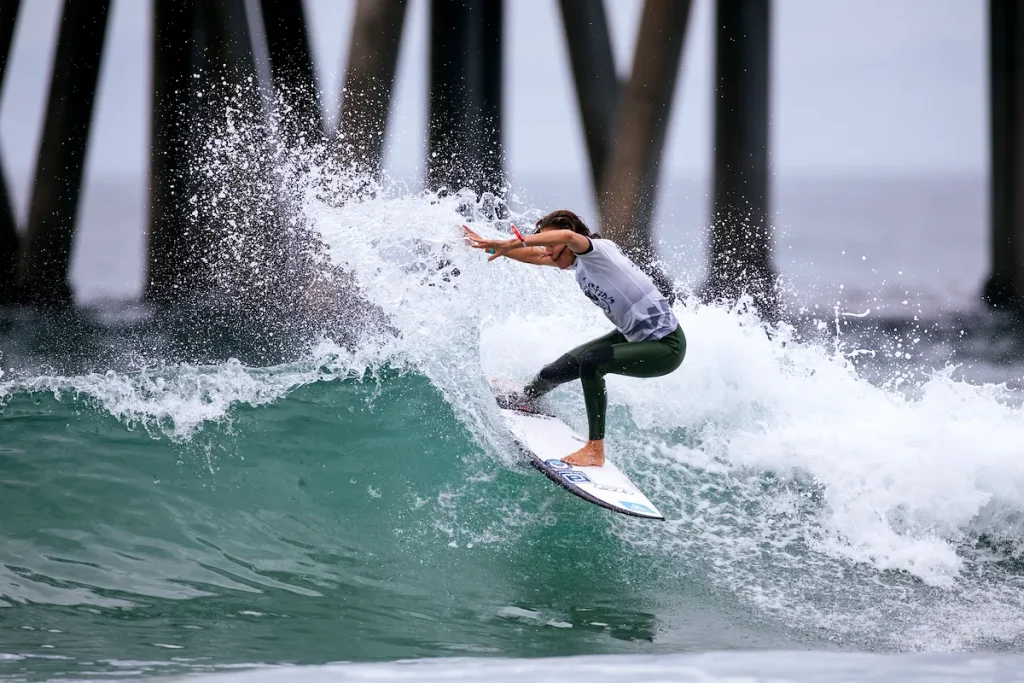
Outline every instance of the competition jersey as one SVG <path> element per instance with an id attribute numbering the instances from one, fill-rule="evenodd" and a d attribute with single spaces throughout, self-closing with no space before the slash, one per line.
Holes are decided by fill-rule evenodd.
<path id="1" fill-rule="evenodd" d="M 675 330 L 679 324 L 664 296 L 657 289 L 651 279 L 623 254 L 615 243 L 604 239 L 590 239 L 590 251 L 577 254 L 574 266 L 576 279 L 584 294 L 603 311 L 606 316 L 625 337 L 629 341 L 658 340 Z"/>

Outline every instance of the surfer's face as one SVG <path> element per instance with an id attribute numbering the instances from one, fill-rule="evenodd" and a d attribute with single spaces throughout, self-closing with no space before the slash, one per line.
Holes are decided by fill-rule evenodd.
<path id="1" fill-rule="evenodd" d="M 572 265 L 574 255 L 566 244 L 553 247 L 545 247 L 545 253 L 559 268 L 564 269 Z"/>
<path id="2" fill-rule="evenodd" d="M 551 247 L 544 247 L 545 255 L 561 269 L 565 269 L 571 266 L 575 259 L 575 254 L 569 249 L 568 245 L 559 245 Z"/>

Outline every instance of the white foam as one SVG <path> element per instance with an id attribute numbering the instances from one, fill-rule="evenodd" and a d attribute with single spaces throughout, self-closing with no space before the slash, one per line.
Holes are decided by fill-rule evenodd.
<path id="1" fill-rule="evenodd" d="M 948 369 L 930 375 L 913 397 L 862 379 L 848 359 L 854 351 L 800 341 L 784 327 L 769 336 L 749 312 L 686 301 L 675 306 L 689 341 L 686 361 L 676 373 L 652 380 L 608 377 L 611 412 L 609 448 L 655 485 L 647 491 L 671 519 L 658 531 L 623 526 L 622 536 L 684 561 L 698 551 L 719 572 L 713 577 L 764 608 L 844 627 L 835 602 L 820 609 L 803 592 L 831 595 L 830 574 L 852 565 L 895 587 L 900 580 L 882 571 L 899 570 L 928 586 L 952 592 L 976 605 L 986 598 L 1005 610 L 1004 620 L 979 636 L 1014 637 L 1024 632 L 1022 613 L 992 589 L 980 599 L 967 569 L 967 545 L 980 534 L 1001 542 L 1020 538 L 1024 510 L 1024 410 L 1010 404 L 1002 387 L 956 382 Z M 174 438 L 188 438 L 205 423 L 225 419 L 237 404 L 261 405 L 278 400 L 296 387 L 328 377 L 359 375 L 384 362 L 409 367 L 429 378 L 488 452 L 513 457 L 484 377 L 502 375 L 521 382 L 573 346 L 609 330 L 609 324 L 583 296 L 569 273 L 487 258 L 463 244 L 459 226 L 471 216 L 473 228 L 485 235 L 504 235 L 501 225 L 483 220 L 485 209 L 458 195 L 440 198 L 389 187 L 355 200 L 344 182 L 313 166 L 306 176 L 292 169 L 281 182 L 297 183 L 303 221 L 325 242 L 331 261 L 350 272 L 369 301 L 383 311 L 399 334 L 351 353 L 326 342 L 301 363 L 260 370 L 232 362 L 210 367 L 174 366 L 127 375 L 112 373 L 74 377 L 43 377 L 0 383 L 0 396 L 23 390 L 88 395 L 125 423 L 141 424 Z M 552 397 L 559 410 L 578 426 L 585 417 L 578 386 L 569 386 Z M 856 610 L 869 615 L 870 596 L 844 614 L 857 626 Z M 538 210 L 513 211 L 512 220 L 529 226 Z"/>
<path id="2" fill-rule="evenodd" d="M 154 435 L 162 435 L 175 440 L 189 440 L 204 424 L 226 420 L 235 406 L 242 404 L 256 406 L 275 402 L 299 386 L 325 379 L 352 376 L 361 377 L 375 359 L 349 353 L 330 342 L 323 342 L 313 350 L 309 359 L 302 362 L 271 368 L 249 368 L 234 358 L 218 365 L 204 366 L 176 364 L 146 369 L 133 373 L 93 373 L 77 376 L 43 375 L 0 383 L 0 397 L 9 398 L 17 392 L 48 392 L 59 400 L 74 398 L 96 402 L 104 410 L 130 427 L 141 426 Z"/>
<path id="3" fill-rule="evenodd" d="M 678 372 L 649 381 L 609 376 L 610 403 L 628 410 L 634 431 L 664 435 L 653 446 L 683 463 L 732 472 L 765 471 L 806 482 L 818 491 L 822 509 L 804 538 L 819 551 L 884 570 L 903 570 L 934 586 L 952 586 L 965 565 L 958 549 L 968 534 L 986 533 L 1005 539 L 1009 520 L 1017 531 L 1024 506 L 1024 460 L 1015 457 L 1016 444 L 1024 442 L 1024 411 L 1007 403 L 1003 389 L 954 381 L 948 372 L 939 372 L 921 386 L 919 398 L 874 385 L 859 376 L 848 359 L 854 351 L 799 342 L 785 327 L 769 336 L 749 312 L 688 302 L 676 307 L 688 338 L 687 360 Z M 499 259 L 492 263 L 460 242 L 466 198 L 384 193 L 376 198 L 335 207 L 313 199 L 306 206 L 307 217 L 329 246 L 333 261 L 351 270 L 368 297 L 385 311 L 402 334 L 399 355 L 431 379 L 485 444 L 496 425 L 488 414 L 489 394 L 481 378 L 502 375 L 520 381 L 573 346 L 608 330 L 608 323 L 581 294 L 569 274 Z M 574 386 L 555 397 L 580 420 L 582 403 Z M 471 225 L 484 235 L 505 235 L 497 226 L 478 220 Z M 528 225 L 537 211 L 511 215 L 513 221 Z M 683 440 L 663 440 L 672 430 L 683 430 Z M 460 275 L 445 279 L 454 266 Z"/>
<path id="4" fill-rule="evenodd" d="M 1024 501 L 1024 460 L 1017 456 L 1024 439 L 1024 413 L 1001 387 L 953 381 L 950 370 L 935 372 L 910 395 L 889 387 L 880 387 L 859 376 L 850 360 L 859 350 L 804 342 L 784 326 L 770 335 L 746 309 L 705 306 L 691 299 L 675 307 L 688 338 L 687 358 L 680 370 L 667 377 L 643 380 L 608 377 L 613 419 L 608 446 L 659 482 L 651 497 L 676 499 L 678 516 L 700 505 L 700 491 L 678 489 L 681 485 L 720 486 L 706 476 L 726 478 L 730 496 L 757 501 L 757 506 L 707 504 L 697 538 L 657 538 L 661 553 L 690 552 L 698 541 L 723 569 L 723 580 L 766 609 L 802 610 L 812 622 L 859 629 L 870 607 L 836 617 L 801 599 L 796 586 L 820 590 L 829 557 L 840 567 L 854 563 L 874 571 L 903 571 L 929 585 L 951 591 L 966 579 L 966 547 L 981 533 L 998 540 L 1019 537 Z M 484 376 L 504 376 L 520 382 L 572 347 L 609 330 L 608 322 L 582 295 L 569 274 L 500 259 L 492 263 L 460 243 L 458 198 L 384 197 L 338 208 L 319 206 L 311 213 L 336 262 L 350 268 L 373 302 L 385 309 L 402 333 L 401 354 L 441 390 L 483 444 L 494 444 L 489 392 L 481 381 Z M 817 555 L 780 562 L 803 578 L 754 576 L 741 565 L 766 545 L 787 553 L 794 542 Z M 585 415 L 578 386 L 559 390 L 552 399 L 569 420 L 581 425 Z M 1013 638 L 1024 626 L 1004 623 L 982 631 Z M 461 274 L 444 282 L 436 265 L 444 259 Z M 472 227 L 487 236 L 503 234 L 497 227 L 478 221 Z M 763 490 L 765 472 L 788 486 Z M 685 528 L 668 524 L 665 533 L 693 534 L 692 521 Z M 634 543 L 652 542 L 652 537 L 628 532 Z M 536 212 L 511 217 L 525 224 Z M 655 466 L 663 458 L 677 467 Z"/>

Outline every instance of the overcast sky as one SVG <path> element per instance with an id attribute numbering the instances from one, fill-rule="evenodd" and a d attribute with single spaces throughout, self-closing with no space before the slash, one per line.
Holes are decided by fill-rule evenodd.
<path id="1" fill-rule="evenodd" d="M 866 171 L 878 169 L 983 172 L 987 169 L 987 57 L 985 45 L 987 3 L 974 0 L 775 0 L 773 7 L 771 125 L 772 163 L 779 173 Z M 586 173 L 583 139 L 556 0 L 506 0 L 506 58 L 505 139 L 509 170 L 518 175 L 547 171 Z M 147 165 L 149 82 L 149 1 L 115 0 L 88 163 L 90 174 L 144 174 Z M 23 2 L 0 107 L 0 139 L 3 161 L 9 174 L 23 176 L 33 169 L 61 0 Z M 711 151 L 712 0 L 695 0 L 663 163 L 670 173 L 697 177 L 707 174 Z M 410 0 L 392 112 L 387 164 L 395 172 L 406 175 L 423 164 L 427 73 L 427 0 Z M 336 111 L 355 0 L 306 0 L 317 67 L 331 112 Z M 619 70 L 628 74 L 641 0 L 606 0 Z"/>

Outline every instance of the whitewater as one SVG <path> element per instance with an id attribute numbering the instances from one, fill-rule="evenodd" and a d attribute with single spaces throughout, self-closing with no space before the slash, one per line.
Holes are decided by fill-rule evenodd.
<path id="1" fill-rule="evenodd" d="M 872 339 L 846 331 L 863 313 L 836 306 L 796 309 L 788 322 L 765 324 L 747 304 L 705 304 L 692 295 L 701 273 L 679 272 L 675 311 L 689 340 L 685 363 L 674 374 L 645 381 L 609 375 L 609 454 L 667 515 L 664 524 L 625 518 L 578 501 L 525 466 L 501 421 L 486 377 L 523 381 L 567 349 L 608 331 L 608 322 L 563 271 L 483 258 L 461 242 L 461 224 L 498 237 L 556 207 L 533 207 L 527 199 L 412 191 L 397 183 L 361 178 L 293 151 L 269 155 L 250 191 L 238 192 L 237 158 L 252 155 L 250 139 L 230 132 L 207 146 L 210 183 L 196 210 L 233 245 L 212 268 L 243 314 L 263 321 L 268 301 L 238 294 L 238 282 L 253 280 L 272 296 L 290 282 L 273 273 L 255 229 L 269 209 L 252 196 L 282 196 L 295 242 L 318 245 L 301 266 L 325 274 L 343 300 L 324 295 L 290 299 L 287 326 L 263 328 L 278 356 L 265 363 L 251 349 L 175 355 L 166 326 L 91 324 L 71 335 L 51 321 L 18 319 L 6 328 L 0 380 L 0 678 L 71 678 L 204 672 L 254 682 L 281 670 L 224 673 L 225 668 L 278 665 L 307 680 L 528 680 L 662 676 L 659 680 L 716 680 L 774 670 L 781 680 L 822 680 L 827 673 L 923 680 L 938 670 L 953 679 L 1016 680 L 1024 638 L 1024 417 L 1019 390 L 1004 383 L 970 381 L 929 342 L 923 325 Z M 552 394 L 552 408 L 577 430 L 586 426 L 581 390 L 570 384 Z M 676 260 L 696 262 L 693 245 L 674 245 Z M 427 659 L 415 665 L 326 663 Z M 342 332 L 316 323 L 341 311 Z M 176 334 L 200 334 L 178 318 Z M 44 331 L 68 343 L 41 344 Z"/>

